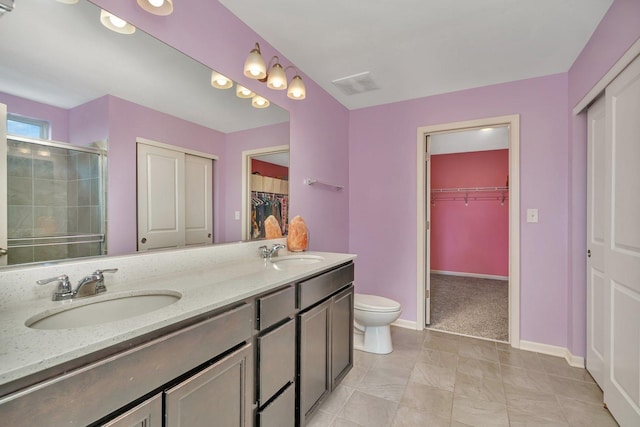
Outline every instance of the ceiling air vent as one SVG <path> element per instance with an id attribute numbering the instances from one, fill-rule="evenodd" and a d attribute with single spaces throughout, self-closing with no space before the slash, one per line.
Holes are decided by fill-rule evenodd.
<path id="1" fill-rule="evenodd" d="M 331 82 L 337 87 L 346 95 L 352 95 L 376 90 L 380 88 L 374 80 L 370 72 L 361 73 L 334 80 Z"/>

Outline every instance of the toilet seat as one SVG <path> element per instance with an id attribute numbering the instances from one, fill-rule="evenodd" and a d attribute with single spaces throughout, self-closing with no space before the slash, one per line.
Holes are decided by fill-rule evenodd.
<path id="1" fill-rule="evenodd" d="M 393 312 L 401 310 L 401 305 L 396 301 L 380 296 L 356 293 L 354 299 L 354 308 L 358 310 L 373 312 Z"/>

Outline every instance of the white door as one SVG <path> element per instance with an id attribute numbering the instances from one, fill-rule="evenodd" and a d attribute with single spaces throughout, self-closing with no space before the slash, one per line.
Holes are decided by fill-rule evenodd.
<path id="1" fill-rule="evenodd" d="M 605 274 L 608 290 L 605 296 L 605 319 L 608 319 L 606 332 L 609 336 L 605 356 L 608 360 L 604 390 L 605 401 L 613 415 L 621 426 L 640 426 L 640 170 L 638 163 L 640 156 L 640 59 L 637 59 L 606 88 L 607 136 L 605 200 L 609 201 L 605 222 Z"/>
<path id="2" fill-rule="evenodd" d="M 0 266 L 7 265 L 8 231 L 8 227 L 7 216 L 8 218 L 7 203 L 7 142 L 6 137 L 7 115 L 7 108 L 5 104 L 0 103 L 0 204 L 3 208 L 0 211 Z"/>
<path id="3" fill-rule="evenodd" d="M 430 146 L 430 136 L 427 134 L 425 160 L 426 164 L 425 181 L 425 224 L 424 222 L 425 230 L 425 259 L 424 263 L 425 267 L 425 294 L 425 326 L 430 324 L 431 307 L 430 304 L 431 300 L 430 293 L 430 233 L 431 225 L 430 218 L 431 196 L 431 179 Z"/>
<path id="4" fill-rule="evenodd" d="M 605 139 L 606 135 L 605 124 L 605 100 L 603 96 L 588 110 L 588 164 L 587 211 L 587 319 L 587 351 L 586 366 L 596 382 L 602 386 L 604 382 L 604 369 L 605 340 L 608 335 L 605 332 L 605 307 L 604 303 L 606 289 L 604 259 L 605 217 L 605 168 L 606 160 Z"/>
<path id="5" fill-rule="evenodd" d="M 138 250 L 143 251 L 153 249 L 185 246 L 185 154 L 180 152 L 154 146 L 138 143 L 137 148 L 137 183 L 138 195 L 137 200 L 138 222 Z"/>
<path id="6" fill-rule="evenodd" d="M 185 181 L 186 189 L 185 193 L 186 233 L 186 245 L 203 244 L 208 244 L 212 243 L 212 231 L 213 227 L 212 212 L 212 160 L 194 155 L 185 154 Z"/>

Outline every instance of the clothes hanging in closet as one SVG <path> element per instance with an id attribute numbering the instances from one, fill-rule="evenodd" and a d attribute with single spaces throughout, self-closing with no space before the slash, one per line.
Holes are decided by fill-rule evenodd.
<path id="1" fill-rule="evenodd" d="M 259 239 L 265 237 L 265 232 L 264 221 L 268 216 L 273 215 L 278 222 L 282 230 L 283 235 L 287 235 L 288 223 L 288 195 L 251 191 L 251 208 L 252 226 L 251 239 Z"/>

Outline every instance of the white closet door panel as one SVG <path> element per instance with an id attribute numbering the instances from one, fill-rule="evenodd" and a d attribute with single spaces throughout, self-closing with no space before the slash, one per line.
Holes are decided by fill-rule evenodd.
<path id="1" fill-rule="evenodd" d="M 606 299 L 609 321 L 610 342 L 608 348 L 608 377 L 604 386 L 605 402 L 620 425 L 640 425 L 640 315 L 640 168 L 638 164 L 640 157 L 640 70 L 640 59 L 636 59 L 606 90 L 607 127 L 607 184 L 605 190 L 610 201 L 606 224 L 608 233 L 605 250 L 606 275 L 611 289 Z"/>
<path id="2" fill-rule="evenodd" d="M 186 185 L 185 199 L 186 207 L 186 245 L 212 243 L 212 231 L 213 227 L 212 212 L 212 160 L 192 155 L 186 154 L 185 159 L 186 169 L 185 173 Z"/>
<path id="3" fill-rule="evenodd" d="M 138 249 L 142 251 L 153 249 L 184 246 L 185 242 L 184 224 L 185 220 L 184 184 L 185 186 L 184 153 L 144 144 L 138 144 Z"/>
<path id="4" fill-rule="evenodd" d="M 604 260 L 605 219 L 607 204 L 605 200 L 606 134 L 606 120 L 605 99 L 602 97 L 591 106 L 588 112 L 588 148 L 587 223 L 587 242 L 589 254 L 587 261 L 587 349 L 586 366 L 596 382 L 602 386 L 604 382 L 605 370 L 605 340 L 607 336 L 605 332 L 605 299 L 606 287 Z"/>

